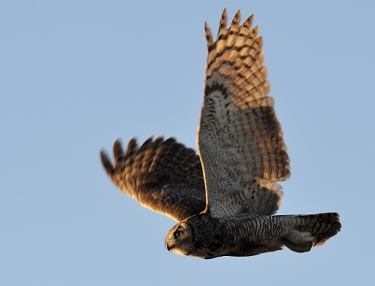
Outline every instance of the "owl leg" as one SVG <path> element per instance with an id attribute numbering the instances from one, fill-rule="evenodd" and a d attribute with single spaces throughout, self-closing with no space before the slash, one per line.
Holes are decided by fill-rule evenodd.
<path id="1" fill-rule="evenodd" d="M 312 242 L 301 243 L 297 244 L 290 241 L 286 239 L 282 239 L 280 240 L 283 244 L 284 245 L 291 250 L 295 252 L 301 253 L 310 251 L 310 250 L 312 246 Z"/>
<path id="2" fill-rule="evenodd" d="M 298 244 L 315 241 L 313 240 L 316 238 L 309 232 L 303 232 L 296 230 L 292 230 L 283 238 L 285 238 L 293 243 Z"/>

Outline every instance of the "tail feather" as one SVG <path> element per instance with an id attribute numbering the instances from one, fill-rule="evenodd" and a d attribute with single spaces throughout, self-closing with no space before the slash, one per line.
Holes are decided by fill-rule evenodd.
<path id="1" fill-rule="evenodd" d="M 341 228 L 341 224 L 340 222 L 338 213 L 321 213 L 321 214 L 298 216 L 303 219 L 304 223 L 294 228 L 302 232 L 310 232 L 315 238 L 313 241 L 313 246 L 319 246 L 324 244 L 327 240 L 335 235 L 339 232 Z"/>
<path id="2" fill-rule="evenodd" d="M 291 227 L 291 231 L 283 240 L 283 244 L 293 251 L 298 252 L 305 252 L 310 250 L 311 246 L 319 246 L 324 244 L 327 240 L 335 235 L 339 232 L 341 228 L 341 224 L 337 213 L 320 213 L 322 214 L 289 216 L 288 221 Z"/>

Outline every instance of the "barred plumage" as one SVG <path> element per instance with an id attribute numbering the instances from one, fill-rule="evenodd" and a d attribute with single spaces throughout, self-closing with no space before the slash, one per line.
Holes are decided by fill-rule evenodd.
<path id="1" fill-rule="evenodd" d="M 124 152 L 119 140 L 116 141 L 113 148 L 113 153 L 115 161 L 113 165 L 104 151 L 100 152 L 103 165 L 107 173 L 114 183 L 125 193 L 136 200 L 142 205 L 153 210 L 164 214 L 178 221 L 198 213 L 202 211 L 205 207 L 205 197 L 203 176 L 199 157 L 194 150 L 186 147 L 182 144 L 178 143 L 172 138 L 165 140 L 161 136 L 153 140 L 151 136 L 141 147 L 138 146 L 135 138 L 131 139 L 128 144 L 127 150 Z"/>
<path id="2" fill-rule="evenodd" d="M 231 217 L 218 217 L 210 215 L 206 213 L 203 213 L 184 220 L 178 224 L 167 233 L 166 243 L 168 249 L 179 254 L 194 256 L 202 258 L 209 259 L 221 256 L 250 256 L 262 253 L 281 250 L 284 245 L 296 252 L 306 252 L 310 250 L 312 246 L 316 246 L 321 245 L 340 230 L 341 226 L 338 213 L 330 213 L 311 215 L 278 215 L 274 216 L 254 214 L 244 214 Z M 180 236 L 176 236 L 176 233 L 184 233 Z"/>
<path id="3" fill-rule="evenodd" d="M 115 141 L 113 154 L 116 163 L 112 164 L 105 152 L 101 153 L 102 163 L 107 173 L 114 183 L 123 191 L 146 207 L 169 216 L 180 222 L 167 233 L 166 243 L 167 249 L 180 254 L 206 258 L 212 258 L 222 256 L 250 256 L 278 250 L 285 246 L 296 252 L 308 252 L 312 247 L 323 244 L 341 229 L 338 213 L 329 213 L 310 215 L 273 215 L 279 208 L 283 193 L 278 182 L 286 180 L 290 177 L 289 158 L 280 125 L 274 110 L 274 100 L 268 96 L 271 86 L 267 80 L 267 69 L 263 64 L 262 39 L 258 34 L 258 27 L 252 28 L 253 15 L 240 26 L 241 12 L 237 12 L 229 28 L 227 28 L 227 15 L 224 9 L 221 19 L 217 38 L 214 42 L 209 26 L 205 22 L 205 27 L 208 50 L 203 104 L 198 129 L 197 143 L 200 155 L 171 138 L 166 140 L 160 137 L 155 140 L 150 138 L 139 148 L 135 139 L 130 140 L 127 150 L 124 152 L 119 141 Z"/>
<path id="4" fill-rule="evenodd" d="M 249 17 L 240 27 L 241 14 L 238 10 L 228 30 L 226 10 L 224 11 L 220 23 L 217 41 L 213 42 L 209 26 L 205 24 L 208 49 L 204 100 L 198 134 L 198 145 L 204 170 L 206 188 L 208 192 L 208 203 L 211 211 L 219 215 L 234 215 L 244 212 L 251 212 L 263 214 L 273 214 L 279 207 L 279 202 L 282 196 L 281 187 L 275 182 L 285 180 L 290 176 L 289 159 L 283 139 L 281 128 L 273 108 L 273 99 L 268 96 L 270 85 L 267 79 L 267 69 L 263 66 L 264 56 L 262 52 L 262 38 L 258 36 L 258 31 L 256 27 L 250 30 L 254 16 Z M 264 197 L 270 197 L 267 207 L 257 203 Z"/>

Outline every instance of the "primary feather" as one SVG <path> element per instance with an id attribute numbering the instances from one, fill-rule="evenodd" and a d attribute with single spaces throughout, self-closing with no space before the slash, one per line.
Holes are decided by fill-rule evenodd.
<path id="1" fill-rule="evenodd" d="M 135 138 L 131 139 L 128 144 L 126 151 L 124 151 L 119 140 L 116 141 L 113 148 L 114 165 L 104 151 L 101 152 L 101 157 L 104 168 L 111 179 L 124 193 L 135 199 L 142 205 L 152 210 L 166 215 L 178 221 L 198 213 L 204 209 L 205 205 L 205 198 L 203 176 L 200 161 L 198 156 L 194 150 L 186 147 L 172 138 L 165 140 L 161 136 L 154 140 L 150 138 L 139 148 Z"/>

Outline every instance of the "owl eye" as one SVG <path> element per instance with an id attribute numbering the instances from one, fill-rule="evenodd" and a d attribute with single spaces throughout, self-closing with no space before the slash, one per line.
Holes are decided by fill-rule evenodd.
<path id="1" fill-rule="evenodd" d="M 175 237 L 180 237 L 184 234 L 183 231 L 176 231 L 174 234 Z"/>

